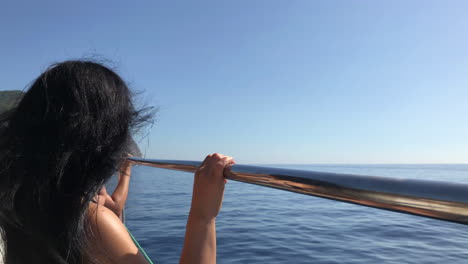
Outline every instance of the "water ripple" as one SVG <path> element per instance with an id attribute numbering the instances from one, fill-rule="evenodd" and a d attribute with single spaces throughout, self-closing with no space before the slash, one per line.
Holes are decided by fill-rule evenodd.
<path id="1" fill-rule="evenodd" d="M 218 236 L 218 263 L 224 263 L 378 263 L 467 263 L 468 255 L 468 230 L 466 226 L 343 203 L 230 181 L 227 186 L 223 208 L 217 220 Z M 132 184 L 127 205 L 127 224 L 129 228 L 150 256 L 159 263 L 177 263 L 183 243 L 187 214 L 189 209 L 193 180 L 191 174 L 143 167 L 136 167 L 132 179 Z M 281 167 L 337 172 L 400 177 L 414 177 L 462 182 L 468 182 L 468 165 L 365 165 L 341 166 L 297 165 Z"/>

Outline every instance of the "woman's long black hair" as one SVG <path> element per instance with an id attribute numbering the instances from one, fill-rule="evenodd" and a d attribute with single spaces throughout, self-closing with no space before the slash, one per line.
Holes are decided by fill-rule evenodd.
<path id="1" fill-rule="evenodd" d="M 16 108 L 0 116 L 0 226 L 5 246 L 5 263 L 82 263 L 90 261 L 87 255 L 90 238 L 86 215 L 89 202 L 101 187 L 114 173 L 125 155 L 126 148 L 133 129 L 151 118 L 151 113 L 145 110 L 136 110 L 132 102 L 132 95 L 124 81 L 112 70 L 98 63 L 90 61 L 66 61 L 51 66 L 34 81 Z"/>

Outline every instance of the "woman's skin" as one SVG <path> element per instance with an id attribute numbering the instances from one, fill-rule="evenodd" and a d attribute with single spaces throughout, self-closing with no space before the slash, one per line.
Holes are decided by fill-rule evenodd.
<path id="1" fill-rule="evenodd" d="M 119 219 L 123 220 L 123 210 L 125 206 L 128 195 L 129 186 L 130 182 L 131 170 L 132 163 L 125 158 L 119 170 L 119 176 L 118 183 L 112 195 L 108 194 L 105 186 L 102 187 L 100 191 L 95 200 L 101 205 L 103 205 L 109 209 L 116 214 Z M 132 157 L 132 155 L 128 154 L 128 157 Z"/>
<path id="2" fill-rule="evenodd" d="M 94 234 L 95 244 L 91 246 L 90 253 L 90 257 L 97 259 L 101 263 L 124 263 L 147 264 L 147 262 L 143 255 L 135 245 L 122 221 L 116 214 L 106 207 L 94 203 L 90 203 L 88 214 L 89 220 L 93 234 Z"/>
<path id="3" fill-rule="evenodd" d="M 196 264 L 212 264 L 216 263 L 216 217 L 220 211 L 224 193 L 224 186 L 227 181 L 223 175 L 224 169 L 234 163 L 233 158 L 216 153 L 208 156 L 197 170 L 195 174 L 191 207 L 187 223 L 184 245 L 180 259 L 181 264 L 191 263 Z M 112 263 L 126 263 L 143 264 L 147 262 L 130 237 L 127 230 L 120 219 L 114 211 L 108 208 L 105 203 L 99 202 L 98 204 L 90 203 L 88 214 L 91 223 L 91 227 L 96 239 L 96 246 L 92 250 L 92 254 L 102 261 Z M 123 167 L 129 176 L 131 166 L 124 163 Z M 121 203 L 116 203 L 120 205 L 112 208 L 123 208 Z M 115 203 L 108 203 L 114 206 Z"/>

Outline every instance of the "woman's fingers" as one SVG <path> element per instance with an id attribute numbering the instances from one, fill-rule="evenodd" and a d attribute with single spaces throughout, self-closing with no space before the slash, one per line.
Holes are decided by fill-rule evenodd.
<path id="1" fill-rule="evenodd" d="M 221 177 L 223 178 L 225 183 L 228 182 L 224 179 L 223 175 L 224 169 L 230 165 L 235 163 L 234 159 L 230 156 L 223 155 L 218 153 L 213 153 L 215 154 L 208 155 L 205 160 L 200 167 L 201 168 L 206 168 L 208 169 L 217 171 L 217 173 L 213 173 L 212 176 L 217 177 Z"/>

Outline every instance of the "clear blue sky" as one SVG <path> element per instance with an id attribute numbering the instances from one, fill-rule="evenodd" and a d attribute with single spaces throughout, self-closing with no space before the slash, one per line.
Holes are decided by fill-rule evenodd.
<path id="1" fill-rule="evenodd" d="M 468 154 L 468 1 L 315 1 L 310 0 L 284 1 L 120 1 L 6 1 L 0 10 L 0 77 L 2 90 L 22 89 L 52 62 L 95 55 L 111 60 L 133 89 L 144 90 L 142 102 L 160 107 L 156 123 L 140 143 L 148 158 L 185 159 L 201 160 L 208 153 L 219 152 L 234 156 L 239 163 L 467 163 Z"/>

